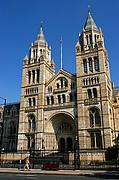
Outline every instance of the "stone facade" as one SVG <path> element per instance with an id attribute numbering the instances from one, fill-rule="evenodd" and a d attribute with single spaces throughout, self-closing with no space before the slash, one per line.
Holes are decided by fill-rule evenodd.
<path id="1" fill-rule="evenodd" d="M 15 150 L 28 150 L 32 148 L 36 150 L 47 150 L 72 151 L 76 148 L 83 152 L 82 153 L 81 160 L 86 160 L 91 159 L 93 154 L 96 160 L 100 159 L 104 159 L 104 149 L 113 145 L 113 139 L 115 139 L 119 131 L 119 88 L 115 88 L 110 78 L 110 72 L 108 58 L 108 53 L 104 44 L 104 37 L 101 29 L 98 28 L 93 19 L 89 10 L 86 22 L 78 41 L 75 46 L 76 52 L 76 75 L 73 75 L 65 71 L 61 68 L 56 74 L 54 61 L 51 58 L 51 48 L 49 47 L 44 35 L 42 25 L 41 26 L 37 37 L 34 43 L 30 45 L 29 55 L 24 58 L 22 77 L 21 97 L 20 102 L 20 113 L 17 113 L 14 120 L 16 119 L 16 127 L 18 127 L 15 137 Z M 7 125 L 10 118 L 5 115 L 5 125 L 4 126 L 6 134 L 6 141 L 3 136 L 3 146 L 7 147 L 9 137 L 7 131 L 9 128 Z M 11 109 L 16 107 L 16 105 L 11 107 Z M 98 153 L 95 151 L 98 150 Z"/>

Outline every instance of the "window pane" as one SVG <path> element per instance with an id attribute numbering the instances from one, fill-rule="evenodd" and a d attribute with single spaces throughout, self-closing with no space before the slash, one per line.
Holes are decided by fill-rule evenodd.
<path id="1" fill-rule="evenodd" d="M 88 73 L 87 72 L 87 63 L 85 58 L 83 61 L 84 72 Z"/>
<path id="2" fill-rule="evenodd" d="M 94 62 L 95 70 L 98 71 L 99 71 L 99 62 L 97 57 L 94 57 Z"/>
<path id="3" fill-rule="evenodd" d="M 92 64 L 92 59 L 90 57 L 89 62 L 89 69 L 92 73 L 93 69 Z"/>

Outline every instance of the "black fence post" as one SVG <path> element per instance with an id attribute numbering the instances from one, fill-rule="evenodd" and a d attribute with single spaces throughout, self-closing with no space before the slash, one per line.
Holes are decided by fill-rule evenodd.
<path id="1" fill-rule="evenodd" d="M 77 140 L 77 136 L 76 139 L 74 147 L 74 170 L 76 170 L 80 169 L 80 159 L 79 161 L 80 153 L 79 155 L 80 151 L 79 153 L 79 148 Z"/>
<path id="2" fill-rule="evenodd" d="M 34 147 L 33 150 L 33 167 L 32 167 L 34 170 Z"/>

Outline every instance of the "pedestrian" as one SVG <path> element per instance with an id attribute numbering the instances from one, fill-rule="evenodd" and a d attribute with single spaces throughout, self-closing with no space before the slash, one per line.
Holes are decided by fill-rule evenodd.
<path id="1" fill-rule="evenodd" d="M 30 170 L 29 167 L 30 162 L 29 161 L 29 157 L 27 157 L 25 161 L 26 165 L 25 163 L 24 169 L 25 171 L 25 169 Z"/>

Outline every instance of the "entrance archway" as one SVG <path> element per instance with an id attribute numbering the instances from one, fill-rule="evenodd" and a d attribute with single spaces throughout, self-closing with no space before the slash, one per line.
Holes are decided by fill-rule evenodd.
<path id="1" fill-rule="evenodd" d="M 54 131 L 56 139 L 56 146 L 53 148 L 57 149 L 57 147 L 59 151 L 72 151 L 74 146 L 77 133 L 77 129 L 75 121 L 73 116 L 68 113 L 64 112 L 65 113 L 61 112 L 63 113 L 58 113 L 52 116 L 50 119 L 49 123 L 52 123 L 50 127 L 50 124 L 47 124 L 50 129 Z M 53 144 L 50 146 L 54 146 Z M 47 144 L 49 144 L 48 141 Z"/>

